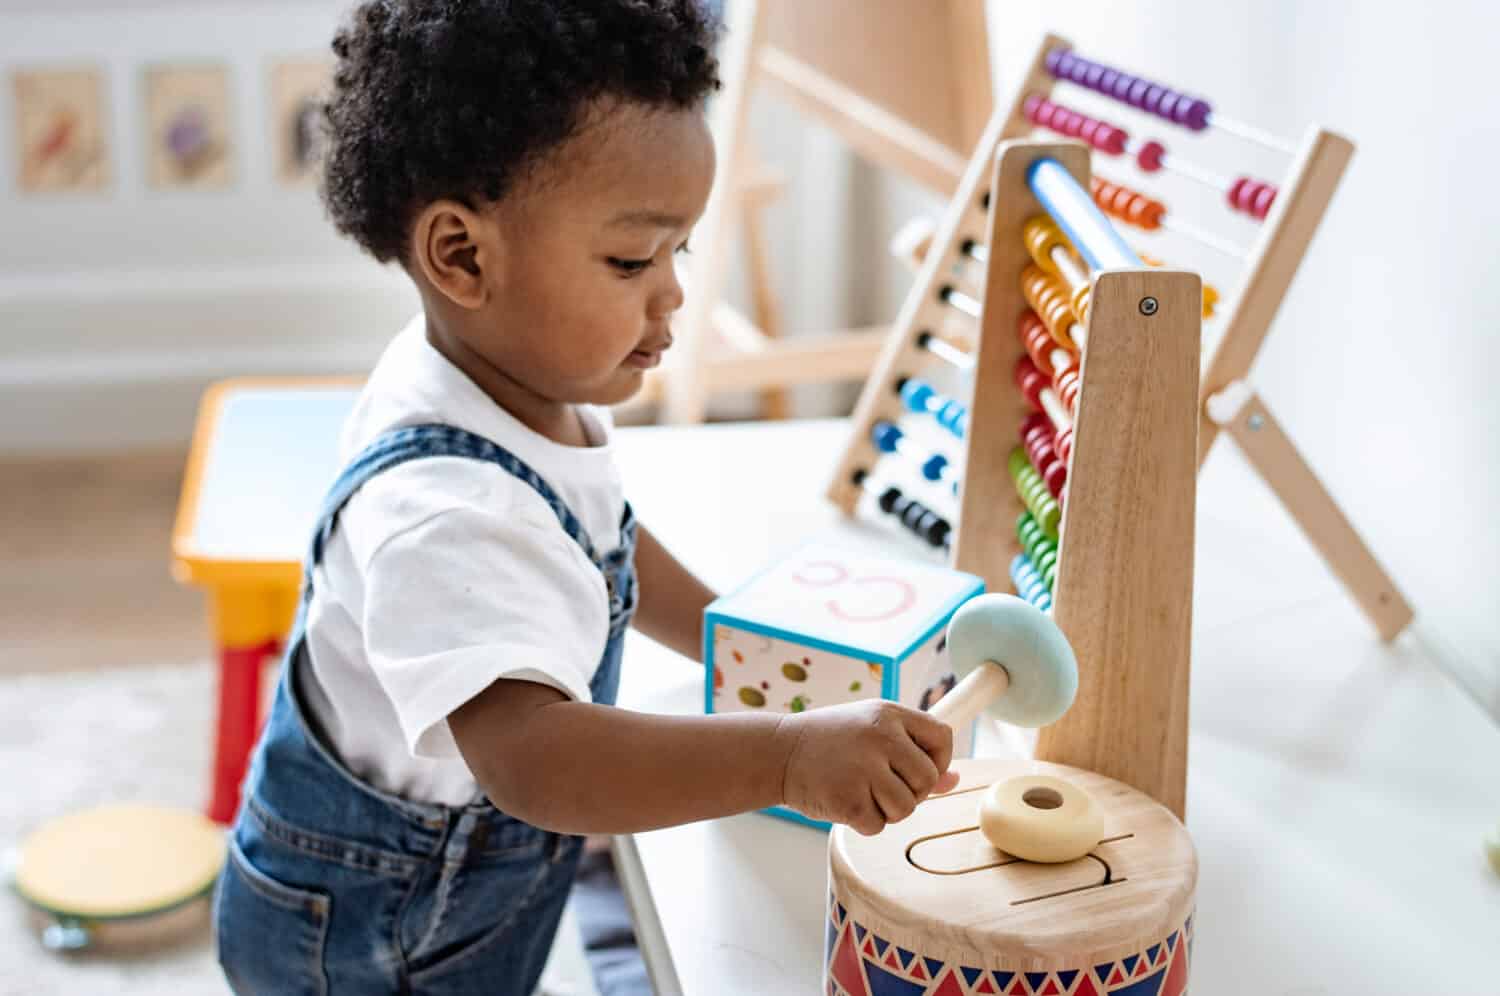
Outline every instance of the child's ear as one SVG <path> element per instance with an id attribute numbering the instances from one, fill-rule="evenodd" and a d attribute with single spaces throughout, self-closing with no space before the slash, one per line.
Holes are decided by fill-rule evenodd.
<path id="1" fill-rule="evenodd" d="M 498 272 L 498 243 L 493 225 L 467 206 L 455 200 L 439 200 L 427 206 L 419 215 L 413 227 L 412 250 L 414 261 L 434 288 L 459 306 L 471 310 L 481 308 L 486 302 L 488 290 L 485 268 Z"/>

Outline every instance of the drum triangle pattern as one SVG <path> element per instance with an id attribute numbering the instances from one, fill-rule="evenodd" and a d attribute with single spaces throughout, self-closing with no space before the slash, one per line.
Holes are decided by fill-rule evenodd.
<path id="1" fill-rule="evenodd" d="M 856 920 L 857 914 L 831 899 L 828 910 L 827 983 L 829 996 L 1186 996 L 1191 963 L 1192 941 L 1191 918 L 1164 938 L 1123 959 L 1063 970 L 1020 973 L 946 962 L 880 937 Z"/>

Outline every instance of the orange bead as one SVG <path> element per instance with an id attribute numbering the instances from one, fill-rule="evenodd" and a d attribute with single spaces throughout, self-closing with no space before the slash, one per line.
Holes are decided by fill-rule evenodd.
<path id="1" fill-rule="evenodd" d="M 1068 329 L 1076 320 L 1068 295 L 1055 279 L 1050 277 L 1033 264 L 1028 264 L 1022 273 L 1021 286 L 1024 297 L 1041 318 L 1056 341 L 1066 348 L 1077 351 Z"/>
<path id="2" fill-rule="evenodd" d="M 1023 227 L 1023 241 L 1033 261 L 1045 272 L 1051 275 L 1058 275 L 1057 267 L 1051 257 L 1052 250 L 1059 247 L 1067 251 L 1071 249 L 1061 232 L 1050 218 L 1043 216 L 1037 216 L 1028 220 Z"/>
<path id="3" fill-rule="evenodd" d="M 1091 180 L 1091 193 L 1101 211 L 1146 230 L 1154 230 L 1160 227 L 1162 219 L 1167 211 L 1163 203 L 1122 185 L 1093 176 Z"/>

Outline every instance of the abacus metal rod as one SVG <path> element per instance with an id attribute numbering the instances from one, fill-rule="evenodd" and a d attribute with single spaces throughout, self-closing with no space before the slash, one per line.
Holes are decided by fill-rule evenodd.
<path id="1" fill-rule="evenodd" d="M 958 487 L 958 471 L 945 454 L 933 449 L 924 456 L 915 440 L 895 423 L 886 419 L 879 419 L 871 429 L 871 440 L 881 453 L 897 454 L 917 468 L 924 480 L 936 484 L 948 483 L 956 495 Z"/>
<path id="2" fill-rule="evenodd" d="M 1163 216 L 1159 222 L 1161 227 L 1197 242 L 1222 254 L 1243 262 L 1248 258 L 1248 251 L 1238 245 L 1188 223 L 1175 220 L 1169 216 Z"/>
<path id="3" fill-rule="evenodd" d="M 1173 154 L 1162 151 L 1156 160 L 1161 167 L 1219 191 L 1225 192 L 1234 184 L 1232 178 L 1195 164 L 1190 161 L 1180 160 Z M 1137 157 L 1148 143 L 1127 139 L 1124 144 L 1126 154 L 1132 157 Z"/>
<path id="4" fill-rule="evenodd" d="M 1231 118 L 1226 117 L 1215 111 L 1210 111 L 1206 122 L 1209 126 L 1290 156 L 1295 156 L 1299 151 L 1295 145 L 1271 133 Z"/>
<path id="5" fill-rule="evenodd" d="M 949 284 L 941 289 L 940 296 L 943 301 L 962 313 L 976 319 L 980 319 L 982 312 L 982 302 Z"/>
<path id="6" fill-rule="evenodd" d="M 917 342 L 918 346 L 930 352 L 964 372 L 972 372 L 976 364 L 974 357 L 929 332 L 924 332 L 919 335 Z"/>

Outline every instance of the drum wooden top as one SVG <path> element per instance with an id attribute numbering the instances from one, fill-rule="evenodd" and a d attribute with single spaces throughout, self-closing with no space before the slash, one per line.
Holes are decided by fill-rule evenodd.
<path id="1" fill-rule="evenodd" d="M 53 914 L 82 919 L 112 919 L 161 912 L 199 896 L 211 888 L 221 868 L 225 852 L 224 831 L 196 812 L 153 806 L 125 804 L 100 807 L 57 819 L 35 832 L 22 846 L 14 886 L 28 902 Z"/>
<path id="2" fill-rule="evenodd" d="M 962 780 L 954 792 L 924 801 L 910 818 L 873 837 L 863 837 L 843 826 L 835 827 L 829 844 L 836 894 L 864 926 L 904 947 L 958 960 L 975 951 L 1004 953 L 1007 961 L 1031 957 L 1038 966 L 1078 962 L 1083 957 L 1125 957 L 1157 942 L 1179 927 L 1191 912 L 1197 872 L 1196 854 L 1189 834 L 1168 810 L 1140 792 L 1102 775 L 1040 761 L 955 761 Z M 1087 857 L 1051 866 L 1024 862 L 994 848 L 978 829 L 978 804 L 989 785 L 1022 774 L 1048 774 L 1066 779 L 1090 793 L 1104 812 L 1104 840 Z"/>

